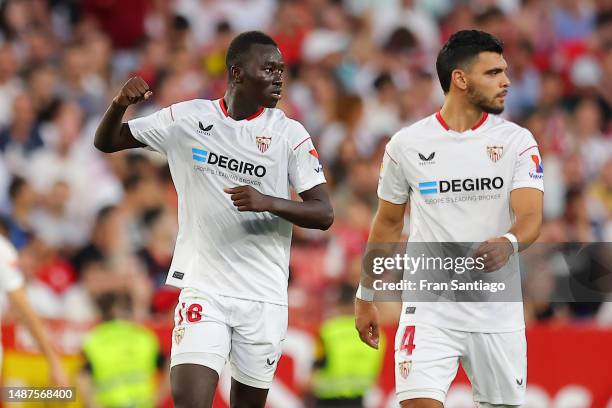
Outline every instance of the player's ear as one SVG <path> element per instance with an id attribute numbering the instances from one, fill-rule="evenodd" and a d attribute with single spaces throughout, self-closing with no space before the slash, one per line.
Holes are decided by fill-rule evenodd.
<path id="1" fill-rule="evenodd" d="M 464 71 L 460 69 L 456 69 L 452 71 L 451 76 L 451 82 L 461 90 L 466 90 L 467 88 L 467 81 L 466 76 Z"/>
<path id="2" fill-rule="evenodd" d="M 232 77 L 232 82 L 237 83 L 241 83 L 243 79 L 243 74 L 242 70 L 239 66 L 235 65 L 230 66 L 231 79 Z"/>

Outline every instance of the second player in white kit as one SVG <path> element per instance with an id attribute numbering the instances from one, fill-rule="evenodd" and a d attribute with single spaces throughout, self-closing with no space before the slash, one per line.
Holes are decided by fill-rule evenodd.
<path id="1" fill-rule="evenodd" d="M 438 74 L 446 97 L 444 107 L 440 111 L 398 132 L 387 145 L 378 187 L 379 207 L 369 238 L 371 244 L 399 241 L 406 204 L 410 203 L 409 243 L 439 243 L 448 242 L 481 243 L 473 257 L 483 256 L 488 277 L 506 277 L 520 289 L 520 275 L 516 253 L 531 244 L 538 236 L 542 214 L 543 166 L 536 142 L 528 130 L 491 114 L 503 112 L 503 99 L 509 85 L 501 43 L 489 34 L 471 29 L 453 34 L 438 56 Z M 513 301 L 437 302 L 411 301 L 411 293 L 404 293 L 400 319 L 395 342 L 395 372 L 397 397 L 403 407 L 442 407 L 460 361 L 472 384 L 474 400 L 480 406 L 517 406 L 523 403 L 526 384 L 527 363 L 523 308 L 519 292 Z M 372 346 L 377 347 L 377 313 L 371 288 L 361 286 L 356 299 L 356 325 L 362 339 Z"/>

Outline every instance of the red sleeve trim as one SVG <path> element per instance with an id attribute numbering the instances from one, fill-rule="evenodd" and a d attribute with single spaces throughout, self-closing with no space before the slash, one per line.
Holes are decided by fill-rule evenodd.
<path id="1" fill-rule="evenodd" d="M 310 139 L 312 138 L 310 136 L 308 137 L 302 141 L 296 146 L 293 149 L 294 151 L 305 142 Z"/>
<path id="2" fill-rule="evenodd" d="M 534 145 L 529 147 L 523 151 L 518 155 L 519 157 L 529 150 L 533 148 L 537 148 L 537 145 Z"/>

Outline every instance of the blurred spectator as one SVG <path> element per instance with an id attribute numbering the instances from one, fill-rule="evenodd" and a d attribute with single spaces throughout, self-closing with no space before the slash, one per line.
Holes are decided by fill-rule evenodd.
<path id="1" fill-rule="evenodd" d="M 378 377 L 386 344 L 385 334 L 381 334 L 379 349 L 375 350 L 364 344 L 355 330 L 353 307 L 354 294 L 356 289 L 352 286 L 340 286 L 338 293 L 338 300 L 331 314 L 323 323 L 318 334 L 318 340 L 312 385 L 317 407 L 343 407 L 360 408 L 364 406 L 363 398 L 365 394 L 372 386 Z"/>
<path id="2" fill-rule="evenodd" d="M 131 300 L 128 294 L 123 292 L 109 292 L 98 297 L 97 301 L 103 321 L 89 332 L 84 342 L 83 351 L 85 359 L 85 364 L 79 377 L 79 387 L 89 407 L 154 407 L 159 399 L 158 394 L 159 390 L 168 391 L 167 387 L 157 388 L 156 371 L 165 365 L 165 359 L 161 353 L 157 337 L 149 328 L 130 322 L 133 317 Z"/>

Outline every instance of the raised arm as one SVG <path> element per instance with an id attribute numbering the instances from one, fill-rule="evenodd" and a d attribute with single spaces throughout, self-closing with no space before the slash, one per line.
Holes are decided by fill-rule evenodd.
<path id="1" fill-rule="evenodd" d="M 105 153 L 110 153 L 131 148 L 144 147 L 145 145 L 134 138 L 127 123 L 122 122 L 123 117 L 129 105 L 134 104 L 147 99 L 153 94 L 146 82 L 141 77 L 132 77 L 123 86 L 106 111 L 96 131 L 94 144 L 96 148 Z"/>

